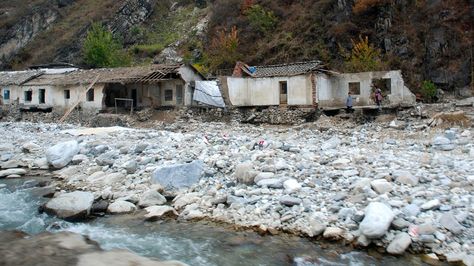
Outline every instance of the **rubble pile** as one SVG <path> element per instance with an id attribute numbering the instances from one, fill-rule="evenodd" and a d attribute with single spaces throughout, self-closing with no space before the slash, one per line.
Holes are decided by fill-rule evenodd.
<path id="1" fill-rule="evenodd" d="M 447 129 L 421 127 L 427 121 L 406 122 L 403 127 L 395 126 L 398 122 L 373 122 L 360 125 L 345 119 L 324 117 L 319 121 L 296 126 L 261 126 L 233 123 L 204 123 L 192 116 L 185 122 L 164 126 L 165 130 L 150 129 L 110 128 L 83 129 L 70 125 L 19 123 L 0 123 L 0 133 L 5 137 L 0 147 L 1 171 L 11 171 L 0 175 L 7 178 L 26 174 L 15 170 L 24 167 L 30 169 L 51 169 L 61 179 L 56 184 L 61 190 L 55 196 L 79 190 L 91 193 L 95 204 L 105 201 L 109 213 L 128 213 L 145 207 L 147 211 L 145 219 L 175 216 L 185 220 L 208 219 L 257 229 L 260 233 L 276 234 L 281 231 L 330 240 L 342 240 L 360 247 L 377 246 L 392 254 L 401 254 L 406 251 L 430 253 L 430 257 L 443 257 L 472 264 L 474 251 L 474 129 L 455 127 Z M 55 144 L 65 148 L 56 151 L 54 161 L 47 156 L 55 151 Z M 77 141 L 77 147 L 69 141 Z"/>

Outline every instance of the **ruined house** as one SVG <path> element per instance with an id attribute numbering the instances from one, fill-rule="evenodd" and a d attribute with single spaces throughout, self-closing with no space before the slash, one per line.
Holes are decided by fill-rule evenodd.
<path id="1" fill-rule="evenodd" d="M 193 67 L 186 65 L 152 65 L 148 66 L 106 69 L 79 70 L 63 73 L 54 72 L 48 73 L 44 72 L 22 83 L 12 90 L 11 94 L 22 106 L 47 106 L 57 108 L 70 108 L 80 101 L 80 106 L 85 109 L 105 110 L 109 108 L 122 107 L 127 109 L 148 107 L 152 108 L 186 106 L 191 105 L 194 86 L 194 82 L 203 78 Z M 90 90 L 86 89 L 91 86 Z"/>
<path id="2" fill-rule="evenodd" d="M 239 107 L 264 106 L 282 106 L 309 107 L 327 109 L 344 107 L 348 92 L 351 91 L 354 101 L 354 106 L 369 108 L 375 104 L 372 97 L 375 86 L 381 89 L 385 97 L 384 106 L 391 106 L 407 105 L 415 103 L 415 97 L 405 85 L 400 71 L 368 72 L 343 74 L 329 70 L 319 61 L 309 61 L 296 63 L 262 66 L 251 66 L 238 62 L 231 77 L 224 78 L 221 82 L 232 105 Z"/>
<path id="3" fill-rule="evenodd" d="M 14 104 L 15 100 L 21 97 L 23 95 L 20 95 L 22 92 L 21 86 L 25 83 L 43 74 L 43 71 L 31 70 L 26 71 L 16 71 L 0 72 L 0 88 L 1 92 L 0 99 L 1 99 L 0 104 Z"/>

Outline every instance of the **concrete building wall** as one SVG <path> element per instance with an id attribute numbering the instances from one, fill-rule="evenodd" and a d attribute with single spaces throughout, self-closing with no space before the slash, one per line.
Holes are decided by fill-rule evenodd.
<path id="1" fill-rule="evenodd" d="M 94 101 L 86 101 L 84 93 L 85 87 L 77 85 L 65 86 L 39 85 L 29 85 L 17 86 L 14 88 L 10 87 L 10 103 L 17 99 L 20 104 L 27 106 L 49 106 L 54 107 L 69 108 L 78 101 L 81 96 L 84 100 L 81 104 L 82 107 L 88 109 L 97 108 L 101 108 L 102 104 L 102 93 L 103 85 L 97 84 L 92 88 L 94 91 Z M 40 90 L 44 90 L 44 103 L 40 103 Z M 26 91 L 31 91 L 31 101 L 27 101 L 25 95 Z M 66 99 L 65 94 L 65 90 L 69 90 L 70 99 Z"/>
<path id="2" fill-rule="evenodd" d="M 227 78 L 227 84 L 229 92 L 229 98 L 233 106 L 265 106 L 280 105 L 280 82 L 286 81 L 288 86 L 288 105 L 312 105 L 311 92 L 312 92 L 310 75 L 299 75 L 301 76 L 287 77 L 257 78 L 237 78 L 231 77 Z"/>
<path id="3" fill-rule="evenodd" d="M 334 75 L 329 77 L 319 73 L 317 78 L 318 96 L 318 103 L 320 107 L 341 107 L 345 106 L 345 102 L 349 91 L 349 83 L 358 83 L 360 86 L 360 94 L 352 94 L 354 106 L 362 106 L 375 105 L 373 97 L 374 92 L 372 86 L 375 80 L 380 80 L 382 79 L 389 80 L 390 90 L 387 94 L 384 103 L 388 105 L 409 105 L 415 103 L 415 95 L 405 86 L 401 72 L 402 71 L 382 71 L 378 72 L 349 73 Z"/>
<path id="4" fill-rule="evenodd" d="M 196 71 L 189 66 L 185 65 L 183 65 L 179 70 L 179 74 L 180 74 L 185 83 L 184 88 L 184 96 L 183 94 L 184 99 L 184 103 L 187 107 L 188 106 L 192 105 L 193 99 L 194 90 L 194 86 L 192 83 L 195 81 L 201 81 L 203 80 L 202 76 L 196 73 Z"/>

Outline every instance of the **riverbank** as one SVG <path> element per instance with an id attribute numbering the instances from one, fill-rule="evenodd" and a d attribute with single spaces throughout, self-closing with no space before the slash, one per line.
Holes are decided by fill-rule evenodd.
<path id="1" fill-rule="evenodd" d="M 472 263 L 474 246 L 473 188 L 474 178 L 474 133 L 472 128 L 455 127 L 450 129 L 428 128 L 425 121 L 400 121 L 393 118 L 358 125 L 349 119 L 324 117 L 316 122 L 293 126 L 254 126 L 235 123 L 206 123 L 198 122 L 176 123 L 164 130 L 115 128 L 83 130 L 71 125 L 16 123 L 1 123 L 0 133 L 6 138 L 1 148 L 2 168 L 8 168 L 11 176 L 22 175 L 19 167 L 48 169 L 51 162 L 46 158 L 47 150 L 54 145 L 73 140 L 72 147 L 59 145 L 58 154 L 72 150 L 66 166 L 61 162 L 55 162 L 61 169 L 53 172 L 59 179 L 55 185 L 64 190 L 56 192 L 56 199 L 62 192 L 80 190 L 90 192 L 93 203 L 105 202 L 107 213 L 132 212 L 143 207 L 150 213 L 142 219 L 159 219 L 163 216 L 186 220 L 208 219 L 257 229 L 261 234 L 277 234 L 282 231 L 319 239 L 335 240 L 362 248 L 370 246 L 392 254 L 401 254 L 407 251 L 415 253 L 429 253 L 432 258 Z M 183 182 L 171 182 L 184 177 Z"/>

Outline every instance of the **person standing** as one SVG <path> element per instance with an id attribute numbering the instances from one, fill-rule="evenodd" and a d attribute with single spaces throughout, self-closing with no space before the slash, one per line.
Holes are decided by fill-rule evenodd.
<path id="1" fill-rule="evenodd" d="M 380 112 L 381 108 L 382 109 L 381 105 L 383 98 L 381 90 L 378 88 L 376 88 L 375 92 L 375 96 L 374 96 L 376 104 Z"/>
<path id="2" fill-rule="evenodd" d="M 353 106 L 353 100 L 350 90 L 348 93 L 348 96 L 346 100 L 346 112 L 348 113 L 352 113 L 354 111 Z"/>

